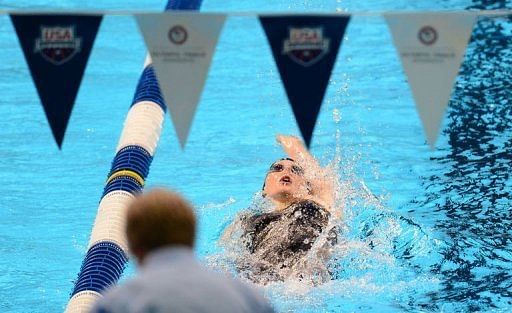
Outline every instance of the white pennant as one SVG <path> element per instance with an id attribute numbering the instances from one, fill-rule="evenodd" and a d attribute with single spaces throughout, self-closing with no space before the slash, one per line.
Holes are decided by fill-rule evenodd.
<path id="1" fill-rule="evenodd" d="M 408 79 L 429 145 L 433 149 L 437 140 L 442 122 L 450 97 L 454 82 L 459 70 L 477 16 L 473 13 L 438 13 L 386 14 L 385 18 L 390 29 L 404 69 Z"/>
<path id="2" fill-rule="evenodd" d="M 226 15 L 215 14 L 167 13 L 153 13 L 149 14 L 136 14 L 135 16 L 151 57 L 163 96 L 169 110 L 182 148 L 185 146 L 193 118 L 203 90 L 211 61 Z"/>

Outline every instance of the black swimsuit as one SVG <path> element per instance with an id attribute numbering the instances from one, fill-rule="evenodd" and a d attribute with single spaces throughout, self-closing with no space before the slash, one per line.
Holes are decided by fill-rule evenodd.
<path id="1" fill-rule="evenodd" d="M 330 215 L 320 204 L 310 200 L 304 200 L 292 204 L 280 212 L 264 213 L 245 217 L 242 221 L 243 235 L 242 237 L 251 256 L 250 264 L 242 267 L 251 274 L 247 275 L 251 280 L 261 282 L 261 275 L 266 276 L 263 280 L 283 280 L 283 273 L 297 264 L 309 251 L 319 236 L 327 227 Z M 330 231 L 327 238 L 331 244 L 336 241 L 336 232 Z"/>

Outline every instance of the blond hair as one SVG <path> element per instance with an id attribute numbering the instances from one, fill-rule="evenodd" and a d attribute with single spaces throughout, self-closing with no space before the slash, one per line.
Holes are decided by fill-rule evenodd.
<path id="1" fill-rule="evenodd" d="M 129 206 L 127 210 L 126 232 L 129 246 L 132 251 L 143 249 L 148 252 L 162 247 L 174 245 L 181 245 L 193 247 L 195 238 L 196 219 L 192 206 L 181 196 L 177 193 L 168 191 L 160 188 L 138 196 L 134 200 Z"/>

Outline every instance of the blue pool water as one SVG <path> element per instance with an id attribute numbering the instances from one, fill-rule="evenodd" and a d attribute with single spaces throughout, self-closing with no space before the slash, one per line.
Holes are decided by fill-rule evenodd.
<path id="1" fill-rule="evenodd" d="M 422 311 L 437 312 L 486 311 L 507 312 L 512 306 L 512 216 L 510 194 L 512 183 L 509 164 L 512 158 L 512 20 L 479 20 L 455 88 L 436 152 L 428 150 L 407 84 L 382 17 L 355 17 L 349 26 L 313 138 L 312 152 L 325 164 L 335 162 L 344 194 L 345 236 L 335 265 L 338 279 L 315 288 L 291 282 L 272 285 L 264 290 L 278 309 L 283 312 Z M 107 173 L 142 66 L 146 50 L 133 19 L 125 16 L 109 16 L 104 19 L 73 111 L 62 151 L 56 148 L 8 17 L 0 15 L 0 115 L 3 121 L 0 130 L 0 256 L 0 312 L 58 312 L 64 309 L 87 247 L 88 240 Z M 224 226 L 241 210 L 249 206 L 255 192 L 260 189 L 268 165 L 282 154 L 274 139 L 276 133 L 298 133 L 262 30 L 255 18 L 237 17 L 227 20 L 185 152 L 181 152 L 168 118 L 148 179 L 148 186 L 166 185 L 184 192 L 198 208 L 200 223 L 197 254 L 212 266 L 222 265 L 226 252 L 216 244 Z M 327 1 L 257 1 L 203 0 L 203 11 L 331 11 L 485 9 L 512 8 L 512 1 L 429 0 Z M 13 0 L 0 2 L 1 9 L 138 9 L 161 11 L 164 1 L 46 1 Z M 131 264 L 125 273 L 125 278 L 135 272 Z"/>

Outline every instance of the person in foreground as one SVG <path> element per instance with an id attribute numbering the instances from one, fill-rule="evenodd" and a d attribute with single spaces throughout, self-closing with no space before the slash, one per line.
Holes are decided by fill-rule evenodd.
<path id="1" fill-rule="evenodd" d="M 193 253 L 196 219 L 191 205 L 178 194 L 161 189 L 156 189 L 148 193 L 141 195 L 132 202 L 127 211 L 126 233 L 130 250 L 135 257 L 139 268 L 138 274 L 123 285 L 108 290 L 102 299 L 97 302 L 92 312 L 136 312 L 140 313 L 169 312 L 275 312 L 269 303 L 258 293 L 244 284 L 221 274 L 207 270 L 196 261 Z"/>
<path id="2" fill-rule="evenodd" d="M 329 249 L 337 240 L 337 230 L 328 223 L 333 217 L 341 218 L 341 211 L 333 208 L 335 196 L 333 175 L 329 175 L 327 169 L 322 168 L 297 137 L 278 135 L 276 139 L 288 156 L 273 163 L 266 174 L 261 194 L 268 205 L 265 210 L 249 210 L 241 213 L 224 233 L 221 242 L 241 242 L 246 252 L 236 262 L 239 273 L 250 280 L 261 284 L 292 279 L 306 280 L 316 284 L 324 282 L 329 279 L 329 274 L 324 265 L 329 256 Z"/>

